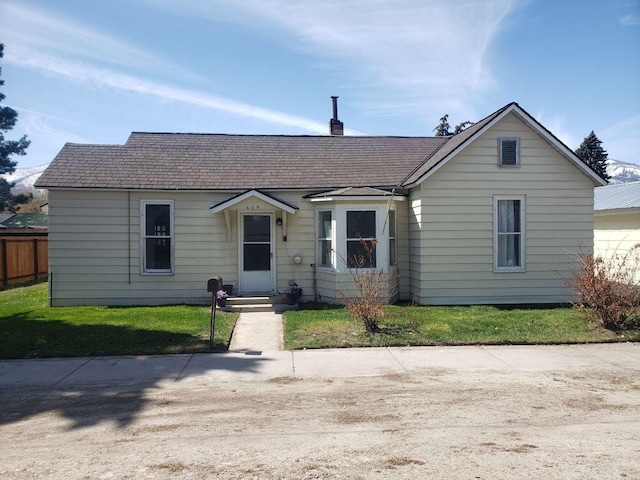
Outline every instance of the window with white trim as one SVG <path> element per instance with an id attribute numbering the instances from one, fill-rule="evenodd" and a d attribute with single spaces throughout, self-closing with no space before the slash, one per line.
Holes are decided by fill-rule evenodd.
<path id="1" fill-rule="evenodd" d="M 499 167 L 517 167 L 520 165 L 519 148 L 519 138 L 498 138 L 499 146 Z"/>
<path id="2" fill-rule="evenodd" d="M 361 202 L 357 203 L 337 204 L 317 206 L 315 214 L 316 220 L 316 264 L 318 268 L 330 269 L 338 273 L 344 273 L 357 265 L 360 268 L 378 268 L 386 270 L 397 262 L 396 230 L 396 210 L 389 210 L 388 202 L 376 202 L 376 204 Z"/>
<path id="3" fill-rule="evenodd" d="M 397 263 L 397 258 L 396 235 L 396 210 L 389 210 L 387 219 L 388 225 L 389 247 L 389 265 L 394 267 Z"/>
<path id="4" fill-rule="evenodd" d="M 494 267 L 495 271 L 524 271 L 524 197 L 502 197 L 496 196 L 494 199 Z"/>
<path id="5" fill-rule="evenodd" d="M 157 274 L 169 274 L 173 272 L 172 251 L 173 253 L 173 201 L 162 202 L 158 201 L 141 201 L 141 206 L 142 260 L 142 269 L 143 273 Z"/>
<path id="6" fill-rule="evenodd" d="M 333 214 L 331 210 L 322 210 L 318 212 L 318 232 L 317 249 L 318 255 L 317 262 L 318 266 L 331 268 L 333 265 L 334 248 L 333 243 Z"/>

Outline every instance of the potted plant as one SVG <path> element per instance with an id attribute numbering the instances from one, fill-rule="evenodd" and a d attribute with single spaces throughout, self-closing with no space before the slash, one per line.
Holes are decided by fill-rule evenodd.
<path id="1" fill-rule="evenodd" d="M 293 284 L 295 285 L 286 288 L 283 293 L 287 296 L 288 304 L 293 305 L 295 305 L 298 301 L 298 300 L 302 293 L 302 289 L 296 284 Z"/>
<path id="2" fill-rule="evenodd" d="M 219 308 L 220 307 L 225 307 L 226 305 L 228 295 L 226 291 L 222 289 L 221 289 L 216 292 L 216 302 Z"/>

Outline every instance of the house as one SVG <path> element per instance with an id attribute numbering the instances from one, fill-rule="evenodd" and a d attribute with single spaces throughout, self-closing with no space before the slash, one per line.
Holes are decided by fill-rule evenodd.
<path id="1" fill-rule="evenodd" d="M 44 213 L 17 213 L 9 216 L 0 223 L 3 226 L 10 229 L 34 229 L 46 231 L 48 223 L 48 216 Z"/>
<path id="2" fill-rule="evenodd" d="M 640 181 L 603 186 L 595 189 L 594 218 L 594 254 L 608 260 L 618 257 L 623 257 L 636 246 L 640 244 Z M 640 273 L 636 277 L 640 277 Z"/>
<path id="3" fill-rule="evenodd" d="M 0 222 L 0 236 L 26 236 L 30 237 L 41 236 L 47 236 L 47 230 L 48 218 L 47 214 L 39 213 L 17 213 L 4 216 Z"/>
<path id="4" fill-rule="evenodd" d="M 50 289 L 52 305 L 197 303 L 211 299 L 205 288 L 210 277 L 219 276 L 241 296 L 280 292 L 295 281 L 303 290 L 303 300 L 338 301 L 338 292 L 351 281 L 350 267 L 345 260 L 376 240 L 375 252 L 368 264 L 392 274 L 394 298 L 425 304 L 521 304 L 566 302 L 570 295 L 564 285 L 579 246 L 593 247 L 593 187 L 606 183 L 518 104 L 513 102 L 452 137 L 389 137 L 343 136 L 335 100 L 329 136 L 284 136 L 154 133 L 132 133 L 124 145 L 66 144 L 35 186 L 49 190 Z"/>

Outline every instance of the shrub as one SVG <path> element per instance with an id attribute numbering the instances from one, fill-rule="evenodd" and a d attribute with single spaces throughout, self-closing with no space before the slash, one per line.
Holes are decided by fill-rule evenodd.
<path id="1" fill-rule="evenodd" d="M 385 273 L 382 269 L 367 267 L 374 264 L 373 257 L 377 243 L 376 239 L 365 241 L 361 239 L 360 243 L 362 248 L 362 254 L 352 256 L 346 263 L 349 267 L 353 282 L 353 286 L 345 290 L 338 290 L 339 297 L 352 316 L 362 322 L 367 333 L 372 334 L 380 331 L 378 320 L 384 316 L 383 306 L 390 301 L 390 275 Z"/>
<path id="2" fill-rule="evenodd" d="M 577 254 L 577 265 L 567 283 L 579 300 L 573 306 L 592 320 L 602 324 L 605 328 L 613 330 L 621 329 L 627 320 L 635 319 L 640 313 L 640 289 L 636 281 L 638 270 L 638 251 L 640 244 L 637 244 L 625 254 L 617 254 L 607 260 L 590 254 Z"/>

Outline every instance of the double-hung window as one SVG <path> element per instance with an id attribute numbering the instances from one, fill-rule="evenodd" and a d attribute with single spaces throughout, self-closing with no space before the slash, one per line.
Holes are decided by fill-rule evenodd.
<path id="1" fill-rule="evenodd" d="M 376 259 L 377 255 L 376 250 L 376 210 L 346 210 L 346 258 L 348 267 L 376 268 Z"/>
<path id="2" fill-rule="evenodd" d="M 143 263 L 142 267 L 143 273 L 160 274 L 173 273 L 172 257 L 173 247 L 173 203 L 170 201 L 163 202 L 157 201 L 142 201 L 141 206 L 141 210 L 142 220 L 141 225 L 142 237 Z"/>
<path id="3" fill-rule="evenodd" d="M 498 138 L 499 146 L 499 158 L 498 163 L 500 167 L 516 167 L 520 166 L 519 143 L 519 138 Z"/>
<path id="4" fill-rule="evenodd" d="M 333 236 L 334 232 L 332 220 L 333 214 L 332 210 L 322 210 L 318 212 L 318 238 L 317 242 L 318 252 L 318 266 L 332 268 L 334 263 L 333 259 L 334 255 Z"/>
<path id="5" fill-rule="evenodd" d="M 389 252 L 389 265 L 394 267 L 397 263 L 397 258 L 396 235 L 396 210 L 389 210 L 387 220 L 388 224 Z"/>
<path id="6" fill-rule="evenodd" d="M 524 197 L 518 197 L 496 196 L 494 199 L 494 267 L 495 271 L 524 271 Z"/>

